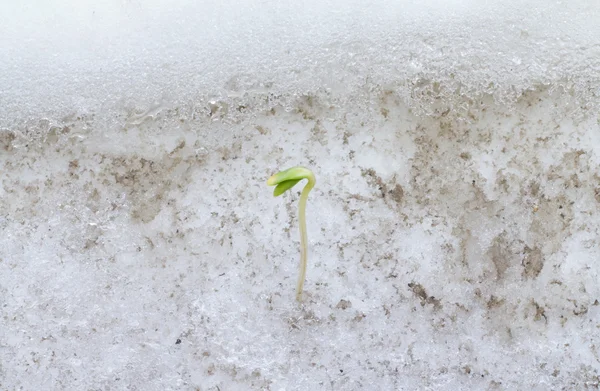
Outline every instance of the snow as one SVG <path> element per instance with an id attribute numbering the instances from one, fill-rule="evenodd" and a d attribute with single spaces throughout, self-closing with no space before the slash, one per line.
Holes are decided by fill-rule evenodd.
<path id="1" fill-rule="evenodd" d="M 419 5 L 381 0 L 367 5 L 356 1 L 259 2 L 145 1 L 0 3 L 0 182 L 0 389 L 117 390 L 329 389 L 334 390 L 522 390 L 598 388 L 600 365 L 598 354 L 600 153 L 597 87 L 600 80 L 599 7 L 589 2 L 522 2 L 426 1 Z M 298 189 L 274 199 L 266 181 L 271 174 L 294 165 L 310 166 L 318 179 L 307 206 L 309 264 L 303 303 L 294 300 L 299 258 Z"/>

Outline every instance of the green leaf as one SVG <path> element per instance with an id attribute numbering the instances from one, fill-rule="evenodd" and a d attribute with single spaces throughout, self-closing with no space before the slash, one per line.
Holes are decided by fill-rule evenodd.
<path id="1" fill-rule="evenodd" d="M 292 167 L 292 168 L 279 172 L 273 175 L 268 179 L 267 184 L 270 186 L 277 185 L 283 182 L 291 180 L 300 180 L 305 178 L 309 179 L 308 178 L 313 175 L 311 171 L 303 167 Z"/>
<path id="2" fill-rule="evenodd" d="M 296 179 L 298 180 L 288 180 L 281 182 L 275 187 L 274 192 L 274 196 L 276 197 L 282 194 L 296 185 L 301 179 Z"/>

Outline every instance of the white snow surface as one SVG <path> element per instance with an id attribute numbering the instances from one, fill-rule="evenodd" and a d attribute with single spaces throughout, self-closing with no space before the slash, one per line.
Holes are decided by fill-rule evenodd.
<path id="1" fill-rule="evenodd" d="M 583 390 L 600 388 L 600 242 L 600 101 L 600 5 L 592 1 L 383 1 L 157 1 L 0 1 L 0 390 Z M 297 206 L 300 187 L 276 199 L 265 183 L 270 174 L 300 164 L 314 170 L 318 182 L 308 201 L 309 267 L 302 304 L 294 299 L 299 257 Z"/>
<path id="2" fill-rule="evenodd" d="M 455 95 L 478 96 L 491 93 L 500 102 L 513 102 L 522 92 L 542 85 L 567 91 L 597 108 L 600 82 L 599 4 L 588 0 L 557 1 L 533 0 L 480 1 L 476 0 L 427 0 L 420 2 L 385 0 L 365 1 L 349 0 L 263 1 L 152 0 L 72 1 L 6 1 L 0 2 L 0 126 L 28 118 L 46 117 L 57 119 L 62 115 L 84 112 L 110 118 L 125 107 L 136 108 L 161 104 L 180 106 L 204 99 L 248 100 L 270 94 L 283 105 L 291 105 L 294 97 L 307 93 L 321 93 L 341 99 L 366 99 L 365 95 L 375 87 L 391 88 L 414 106 L 428 108 L 432 100 L 415 93 L 426 89 L 426 81 L 441 84 L 442 91 L 427 91 L 447 99 Z"/>

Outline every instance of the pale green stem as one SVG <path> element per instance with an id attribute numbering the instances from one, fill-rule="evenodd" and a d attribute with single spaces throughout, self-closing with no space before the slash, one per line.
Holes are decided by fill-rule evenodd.
<path id="1" fill-rule="evenodd" d="M 299 224 L 301 247 L 300 269 L 297 287 L 297 292 L 296 297 L 297 301 L 301 301 L 307 266 L 307 252 L 308 246 L 306 222 L 306 206 L 309 193 L 316 183 L 316 179 L 312 171 L 306 168 L 298 166 L 287 169 L 271 176 L 267 181 L 267 185 L 272 186 L 276 186 L 273 193 L 276 197 L 284 193 L 294 187 L 297 183 L 303 179 L 307 179 L 308 181 L 301 194 L 299 202 Z"/>
<path id="2" fill-rule="evenodd" d="M 308 246 L 306 222 L 306 206 L 309 193 L 314 186 L 316 181 L 314 175 L 307 176 L 308 181 L 301 194 L 299 202 L 299 224 L 301 247 L 300 270 L 297 285 L 297 292 L 296 297 L 297 301 L 301 301 L 302 291 L 303 293 L 303 287 L 306 275 L 307 263 L 307 256 Z"/>

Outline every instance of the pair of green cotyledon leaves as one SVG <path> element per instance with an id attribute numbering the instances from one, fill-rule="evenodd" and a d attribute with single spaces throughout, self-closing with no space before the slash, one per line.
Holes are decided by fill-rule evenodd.
<path id="1" fill-rule="evenodd" d="M 293 167 L 271 176 L 267 181 L 267 185 L 272 186 L 276 186 L 274 190 L 274 196 L 276 197 L 284 193 L 295 186 L 299 182 L 304 179 L 308 179 L 308 186 L 313 187 L 315 182 L 314 174 L 309 169 L 302 167 Z"/>
<path id="2" fill-rule="evenodd" d="M 299 302 L 302 296 L 303 286 L 306 274 L 307 258 L 307 248 L 306 211 L 306 204 L 309 192 L 314 186 L 316 182 L 315 176 L 309 169 L 302 167 L 293 167 L 275 174 L 268 179 L 267 185 L 272 186 L 276 186 L 274 190 L 274 196 L 277 197 L 294 187 L 299 182 L 304 179 L 308 180 L 301 194 L 299 202 L 299 224 L 301 244 L 301 253 L 300 270 L 296 293 L 296 298 Z"/>

